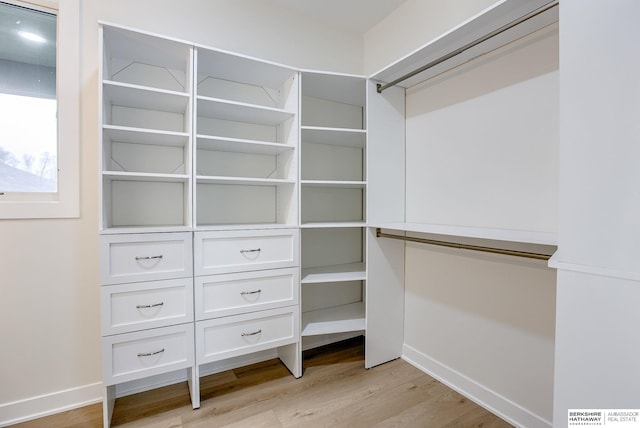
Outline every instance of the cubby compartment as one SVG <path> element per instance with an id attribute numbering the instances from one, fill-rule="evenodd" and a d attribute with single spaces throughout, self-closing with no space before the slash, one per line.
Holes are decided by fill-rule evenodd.
<path id="1" fill-rule="evenodd" d="M 103 48 L 102 77 L 103 81 L 109 81 L 132 85 L 137 85 L 169 91 L 181 92 L 188 94 L 191 90 L 190 82 L 192 49 L 190 45 L 176 41 L 132 31 L 121 28 L 104 26 L 103 31 Z"/>
<path id="2" fill-rule="evenodd" d="M 298 87 L 297 83 L 298 75 L 295 69 L 273 63 L 258 60 L 217 50 L 200 47 L 197 51 L 197 90 L 198 96 L 214 99 L 226 100 L 232 102 L 284 110 L 295 114 L 297 110 Z"/>
<path id="3" fill-rule="evenodd" d="M 338 183 L 327 181 L 321 182 L 303 182 L 301 192 L 301 222 L 303 226 L 318 223 L 322 224 L 329 223 L 362 223 L 366 221 L 365 215 L 366 203 L 365 199 L 366 195 L 364 183 Z"/>
<path id="4" fill-rule="evenodd" d="M 190 136 L 185 133 L 172 133 L 108 126 L 104 126 L 102 135 L 103 157 L 103 171 L 115 171 L 137 173 L 177 174 L 184 175 L 189 174 L 190 155 L 189 146 Z"/>
<path id="5" fill-rule="evenodd" d="M 297 202 L 295 192 L 296 186 L 294 182 L 276 183 L 262 180 L 232 179 L 216 178 L 218 179 L 199 179 L 196 186 L 196 223 L 197 227 L 232 225 L 296 225 Z"/>
<path id="6" fill-rule="evenodd" d="M 301 80 L 302 90 L 301 102 L 302 106 L 301 123 L 303 127 L 313 127 L 366 130 L 366 79 L 358 76 L 310 72 L 303 72 Z"/>
<path id="7" fill-rule="evenodd" d="M 128 175 L 121 176 L 115 173 L 103 175 L 103 225 L 104 229 L 127 227 L 176 227 L 187 226 L 190 222 L 189 202 L 189 180 L 188 176 L 174 177 L 166 177 L 147 175 L 132 176 Z"/>

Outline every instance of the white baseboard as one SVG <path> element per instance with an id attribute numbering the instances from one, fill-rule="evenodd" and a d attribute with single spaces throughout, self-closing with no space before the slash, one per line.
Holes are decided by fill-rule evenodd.
<path id="1" fill-rule="evenodd" d="M 98 382 L 92 384 L 60 391 L 3 404 L 0 404 L 0 428 L 50 415 L 97 403 L 102 402 L 102 383 Z"/>
<path id="2" fill-rule="evenodd" d="M 508 422 L 517 427 L 536 428 L 552 428 L 552 423 L 520 406 L 506 398 L 447 366 L 422 353 L 409 345 L 403 344 L 402 359 L 466 397 Z"/>

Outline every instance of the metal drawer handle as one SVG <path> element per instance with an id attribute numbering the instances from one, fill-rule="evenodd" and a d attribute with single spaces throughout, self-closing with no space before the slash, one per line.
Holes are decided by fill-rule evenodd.
<path id="1" fill-rule="evenodd" d="M 259 330 L 249 333 L 244 332 L 242 333 L 241 334 L 242 337 L 253 336 L 261 333 L 262 331 L 260 328 Z"/>
<path id="2" fill-rule="evenodd" d="M 261 289 L 257 289 L 259 290 L 249 291 L 243 291 L 239 294 L 244 295 L 248 295 L 261 293 Z"/>
<path id="3" fill-rule="evenodd" d="M 162 306 L 164 305 L 164 302 L 160 302 L 160 303 L 144 305 L 136 305 L 136 307 L 137 309 L 150 308 Z"/>
<path id="4" fill-rule="evenodd" d="M 244 250 L 240 250 L 240 253 L 244 254 L 245 253 L 260 252 L 261 250 L 261 248 L 255 248 L 257 249 Z"/>
<path id="5" fill-rule="evenodd" d="M 137 356 L 140 357 L 144 357 L 153 356 L 164 352 L 165 351 L 164 347 L 163 349 L 154 352 L 148 353 L 138 353 Z"/>
<path id="6" fill-rule="evenodd" d="M 163 255 L 158 255 L 156 256 L 137 256 L 136 255 L 135 260 L 145 260 L 158 259 L 162 259 L 163 257 Z"/>

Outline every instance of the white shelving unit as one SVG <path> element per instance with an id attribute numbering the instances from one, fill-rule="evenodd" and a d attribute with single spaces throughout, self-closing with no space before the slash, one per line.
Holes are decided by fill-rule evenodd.
<path id="1" fill-rule="evenodd" d="M 196 113 L 195 117 L 196 147 L 194 160 L 196 185 L 195 224 L 198 229 L 224 228 L 228 225 L 243 225 L 247 227 L 278 227 L 295 226 L 297 222 L 298 77 L 297 70 L 282 66 L 200 46 L 197 50 L 196 67 Z"/>
<path id="2" fill-rule="evenodd" d="M 367 192 L 366 171 L 366 81 L 363 77 L 306 71 L 301 74 L 301 127 L 300 168 L 301 204 L 300 213 L 302 272 L 301 278 L 302 296 L 302 326 L 303 348 L 309 348 L 343 338 L 347 335 L 363 334 L 365 327 L 365 305 L 366 275 L 365 256 Z"/>
<path id="3" fill-rule="evenodd" d="M 192 48 L 187 44 L 110 26 L 103 29 L 103 57 L 100 71 L 101 161 L 101 230 L 114 232 L 119 229 L 152 227 L 183 229 L 191 227 L 191 76 Z"/>
<path id="4" fill-rule="evenodd" d="M 101 65 L 99 69 L 100 149 L 100 222 L 102 342 L 104 398 L 104 426 L 109 426 L 115 402 L 117 385 L 179 370 L 187 370 L 193 407 L 200 407 L 197 374 L 195 370 L 192 257 L 192 78 L 193 48 L 190 44 L 112 25 L 100 25 Z"/>

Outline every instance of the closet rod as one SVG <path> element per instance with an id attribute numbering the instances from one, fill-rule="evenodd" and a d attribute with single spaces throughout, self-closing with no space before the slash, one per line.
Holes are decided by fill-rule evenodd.
<path id="1" fill-rule="evenodd" d="M 504 249 L 451 242 L 421 238 L 399 235 L 383 233 L 380 228 L 376 228 L 376 237 L 387 238 L 433 245 L 459 249 L 463 249 L 491 253 L 542 260 L 549 260 L 551 255 L 521 251 Z"/>
<path id="2" fill-rule="evenodd" d="M 456 56 L 471 48 L 476 46 L 524 22 L 543 13 L 559 4 L 559 0 L 556 0 L 507 24 L 463 46 L 433 61 L 390 82 L 383 85 L 379 83 L 377 85 L 377 92 L 381 94 L 384 90 L 427 70 Z"/>

